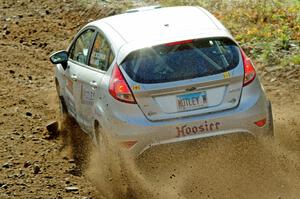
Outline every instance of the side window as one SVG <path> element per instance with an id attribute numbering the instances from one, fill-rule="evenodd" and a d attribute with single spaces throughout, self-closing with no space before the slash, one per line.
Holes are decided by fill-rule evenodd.
<path id="1" fill-rule="evenodd" d="M 69 54 L 70 58 L 71 59 L 78 62 L 85 64 L 88 56 L 88 51 L 91 43 L 93 39 L 94 32 L 95 31 L 90 29 L 85 31 L 77 38 L 77 39 L 72 46 Z"/>
<path id="2" fill-rule="evenodd" d="M 108 42 L 102 34 L 98 33 L 97 35 L 92 49 L 90 58 L 89 63 L 90 66 L 104 71 L 107 71 L 112 62 L 114 58 L 113 52 L 112 51 Z"/>

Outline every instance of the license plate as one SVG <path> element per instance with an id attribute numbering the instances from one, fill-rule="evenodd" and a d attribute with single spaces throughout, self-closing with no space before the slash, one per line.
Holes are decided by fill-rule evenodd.
<path id="1" fill-rule="evenodd" d="M 190 110 L 207 106 L 207 96 L 205 91 L 202 91 L 202 92 L 186 94 L 182 95 L 178 95 L 177 98 L 177 105 L 178 111 L 181 111 Z"/>

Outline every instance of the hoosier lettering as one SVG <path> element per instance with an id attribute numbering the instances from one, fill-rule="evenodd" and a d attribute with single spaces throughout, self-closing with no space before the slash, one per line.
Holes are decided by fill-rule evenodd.
<path id="1" fill-rule="evenodd" d="M 177 136 L 175 137 L 182 137 L 190 135 L 195 134 L 206 132 L 212 131 L 219 130 L 219 126 L 222 124 L 219 122 L 214 122 L 208 123 L 206 120 L 203 124 L 196 126 L 189 126 L 185 125 L 178 127 L 176 127 L 177 131 Z"/>

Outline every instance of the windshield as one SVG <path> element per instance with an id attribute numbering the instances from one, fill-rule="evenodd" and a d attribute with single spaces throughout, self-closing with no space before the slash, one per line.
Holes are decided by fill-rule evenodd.
<path id="1" fill-rule="evenodd" d="M 227 38 L 208 38 L 206 39 L 200 39 L 187 41 L 182 43 L 178 42 L 141 49 L 133 52 L 128 55 L 121 65 L 132 80 L 141 83 L 156 83 L 169 82 L 190 79 L 221 73 L 232 69 L 238 65 L 239 61 L 239 47 L 231 40 Z"/>

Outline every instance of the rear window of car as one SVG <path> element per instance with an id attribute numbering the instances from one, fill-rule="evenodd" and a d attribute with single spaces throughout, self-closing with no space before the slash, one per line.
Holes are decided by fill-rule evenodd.
<path id="1" fill-rule="evenodd" d="M 121 64 L 128 75 L 132 80 L 141 83 L 159 83 L 176 81 L 197 78 L 221 73 L 235 68 L 239 62 L 239 47 L 231 40 L 227 38 L 207 38 L 205 39 L 199 39 L 175 43 L 166 44 L 140 49 L 129 54 Z"/>

